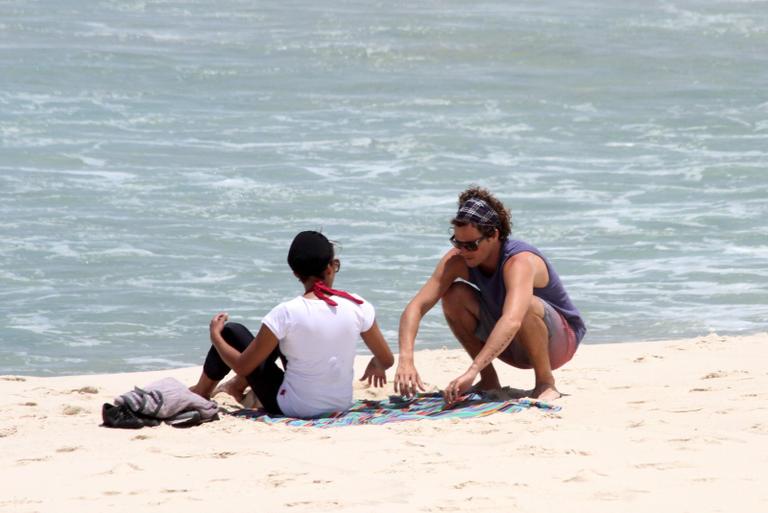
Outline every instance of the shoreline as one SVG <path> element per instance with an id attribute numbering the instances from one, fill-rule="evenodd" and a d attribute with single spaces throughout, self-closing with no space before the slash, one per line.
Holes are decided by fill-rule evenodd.
<path id="1" fill-rule="evenodd" d="M 763 363 L 768 355 L 768 333 L 744 336 L 708 336 L 677 340 L 583 345 L 570 363 L 554 373 L 564 397 L 555 402 L 563 409 L 557 413 L 533 410 L 475 418 L 412 421 L 389 424 L 317 429 L 264 424 L 224 415 L 220 420 L 182 431 L 165 425 L 137 430 L 114 430 L 100 427 L 100 405 L 129 390 L 169 375 L 191 384 L 201 367 L 139 372 L 42 377 L 0 375 L 0 402 L 5 413 L 0 421 L 0 460 L 6 479 L 0 510 L 21 513 L 71 511 L 208 511 L 215 506 L 238 507 L 257 503 L 267 511 L 378 511 L 393 506 L 404 511 L 541 511 L 543 501 L 557 503 L 561 511 L 647 511 L 651 508 L 680 511 L 715 512 L 738 509 L 746 513 L 768 511 L 768 491 L 759 484 L 768 464 L 768 374 Z M 421 349 L 416 352 L 416 365 L 424 381 L 439 389 L 467 367 L 469 360 L 461 349 Z M 501 384 L 524 390 L 532 385 L 532 373 L 497 364 Z M 391 382 L 381 391 L 355 384 L 355 398 L 383 398 L 392 392 Z M 368 358 L 356 357 L 356 377 L 360 376 Z"/>
<path id="2" fill-rule="evenodd" d="M 41 379 L 86 377 L 93 376 L 106 376 L 136 374 L 147 374 L 169 372 L 182 372 L 192 369 L 200 369 L 205 355 L 204 350 L 200 355 L 201 364 L 175 367 L 166 367 L 149 370 L 132 370 L 115 372 L 101 371 L 74 373 L 52 374 L 0 373 L 0 379 L 7 377 L 42 378 Z M 581 343 L 574 358 L 578 358 L 579 353 L 588 347 L 611 346 L 618 345 L 651 344 L 683 342 L 702 339 L 710 337 L 722 337 L 738 339 L 759 336 L 768 336 L 768 331 L 758 331 L 749 333 L 723 334 L 712 332 L 701 335 L 671 339 L 667 338 L 659 338 L 608 342 L 604 341 Z M 455 345 L 450 347 L 444 344 L 440 347 L 419 347 L 417 342 L 416 355 L 423 352 L 427 353 L 435 351 L 458 351 L 463 354 L 463 350 L 455 340 Z M 387 372 L 393 374 L 397 363 L 398 354 L 393 347 L 393 353 L 395 357 L 395 366 Z M 370 352 L 364 352 L 356 355 L 356 359 L 370 357 Z M 564 366 L 569 366 L 571 361 Z"/>

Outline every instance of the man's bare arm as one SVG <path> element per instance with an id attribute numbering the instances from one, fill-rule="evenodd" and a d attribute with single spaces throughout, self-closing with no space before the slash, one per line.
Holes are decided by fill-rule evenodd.
<path id="1" fill-rule="evenodd" d="M 507 292 L 505 299 L 501 318 L 497 322 L 483 347 L 467 370 L 462 375 L 451 381 L 444 391 L 445 402 L 449 404 L 454 402 L 470 388 L 478 374 L 505 350 L 518 332 L 532 299 L 534 282 L 536 275 L 536 262 L 530 259 L 536 255 L 528 253 L 521 253 L 509 259 L 504 265 L 503 273 Z"/>
<path id="2" fill-rule="evenodd" d="M 414 365 L 414 350 L 415 340 L 420 322 L 423 317 L 443 296 L 457 277 L 467 277 L 466 266 L 456 250 L 450 250 L 441 260 L 436 267 L 432 275 L 407 306 L 401 316 L 399 328 L 399 359 L 395 377 L 394 388 L 395 392 L 408 396 L 415 394 L 417 390 L 424 390 L 425 388 Z"/>
<path id="3" fill-rule="evenodd" d="M 412 360 L 416 337 L 421 319 L 429 312 L 442 297 L 457 278 L 466 278 L 468 274 L 466 270 L 466 266 L 456 250 L 450 250 L 438 263 L 431 276 L 405 308 L 400 318 L 399 333 L 399 344 L 400 360 Z"/>
<path id="4" fill-rule="evenodd" d="M 505 263 L 503 271 L 505 284 L 507 292 L 505 298 L 501 316 L 489 336 L 483 348 L 474 360 L 471 367 L 478 372 L 484 368 L 500 355 L 509 345 L 516 335 L 521 326 L 532 299 L 534 282 L 536 274 L 535 255 L 526 252 L 514 256 Z"/>

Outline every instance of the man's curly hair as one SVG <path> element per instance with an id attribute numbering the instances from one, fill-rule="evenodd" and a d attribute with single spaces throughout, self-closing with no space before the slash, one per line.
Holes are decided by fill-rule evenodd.
<path id="1" fill-rule="evenodd" d="M 484 236 L 489 237 L 493 235 L 494 230 L 498 229 L 499 233 L 499 240 L 506 241 L 511 233 L 512 224 L 510 211 L 494 196 L 486 189 L 475 185 L 474 184 L 460 194 L 458 198 L 458 203 L 459 209 L 468 199 L 480 199 L 484 201 L 495 211 L 499 218 L 499 226 L 479 226 L 472 223 L 454 218 L 450 223 L 454 226 L 464 226 L 468 224 L 473 224 Z"/>

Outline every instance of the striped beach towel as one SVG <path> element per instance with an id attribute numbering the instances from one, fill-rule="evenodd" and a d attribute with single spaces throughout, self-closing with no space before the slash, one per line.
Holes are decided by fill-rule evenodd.
<path id="1" fill-rule="evenodd" d="M 534 408 L 556 412 L 561 408 L 542 401 L 527 399 L 505 400 L 495 400 L 478 393 L 471 393 L 450 407 L 446 407 L 441 394 L 435 392 L 420 394 L 410 399 L 392 395 L 386 400 L 375 401 L 371 400 L 359 400 L 348 410 L 310 419 L 302 419 L 280 416 L 271 416 L 262 410 L 244 409 L 231 413 L 235 416 L 272 424 L 281 424 L 293 426 L 325 428 L 351 425 L 380 424 L 413 420 L 481 417 L 500 412 L 515 413 L 525 409 Z"/>

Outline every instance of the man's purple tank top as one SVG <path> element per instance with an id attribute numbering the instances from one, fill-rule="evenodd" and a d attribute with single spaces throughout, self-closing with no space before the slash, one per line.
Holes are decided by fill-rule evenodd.
<path id="1" fill-rule="evenodd" d="M 517 240 L 508 240 L 502 244 L 502 254 L 495 272 L 489 276 L 484 275 L 478 268 L 469 268 L 470 281 L 480 289 L 480 293 L 495 319 L 500 318 L 506 293 L 506 287 L 504 282 L 502 269 L 507 260 L 511 257 L 522 252 L 530 252 L 540 257 L 545 262 L 549 276 L 549 281 L 546 287 L 533 289 L 533 294 L 551 305 L 564 316 L 575 333 L 577 342 L 581 341 L 587 330 L 578 310 L 571 301 L 558 275 L 550 263 L 537 248 L 525 242 Z"/>

